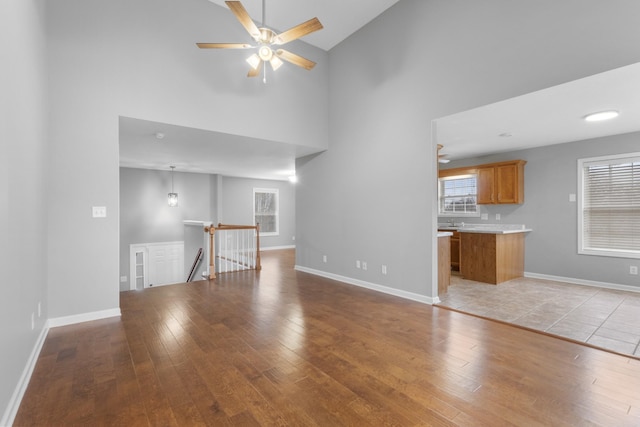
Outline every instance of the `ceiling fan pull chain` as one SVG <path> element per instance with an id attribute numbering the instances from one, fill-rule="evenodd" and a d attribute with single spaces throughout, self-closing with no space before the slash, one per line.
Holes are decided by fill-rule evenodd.
<path id="1" fill-rule="evenodd" d="M 263 82 L 265 85 L 267 81 L 266 77 L 267 69 L 266 65 L 266 61 L 264 61 L 263 64 Z"/>

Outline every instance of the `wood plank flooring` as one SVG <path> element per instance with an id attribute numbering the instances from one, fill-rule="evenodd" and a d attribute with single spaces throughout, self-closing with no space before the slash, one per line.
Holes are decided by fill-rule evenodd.
<path id="1" fill-rule="evenodd" d="M 51 329 L 15 421 L 16 426 L 72 425 L 167 426 L 213 425 L 380 426 L 574 426 L 579 425 L 640 426 L 640 361 L 502 324 L 366 290 L 293 270 L 293 251 L 265 251 L 262 271 L 220 275 L 217 280 L 121 293 L 122 317 Z"/>

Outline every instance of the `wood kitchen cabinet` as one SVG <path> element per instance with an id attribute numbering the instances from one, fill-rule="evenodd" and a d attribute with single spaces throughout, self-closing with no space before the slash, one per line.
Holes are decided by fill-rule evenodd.
<path id="1" fill-rule="evenodd" d="M 453 271 L 460 271 L 460 235 L 458 231 L 452 230 L 437 230 L 442 231 L 452 232 L 452 236 L 450 238 L 450 253 L 449 257 L 450 261 L 450 269 Z"/>
<path id="2" fill-rule="evenodd" d="M 464 261 L 461 266 L 461 274 L 465 279 L 494 284 L 524 276 L 524 233 L 499 234 L 460 232 L 461 257 Z"/>
<path id="3" fill-rule="evenodd" d="M 451 275 L 450 252 L 450 236 L 439 236 L 438 239 L 438 295 L 442 295 L 447 293 L 450 282 Z"/>
<path id="4" fill-rule="evenodd" d="M 477 187 L 477 204 L 522 204 L 524 201 L 524 166 L 527 161 L 521 160 L 512 161 L 481 165 L 477 167 L 477 174 L 478 178 Z"/>

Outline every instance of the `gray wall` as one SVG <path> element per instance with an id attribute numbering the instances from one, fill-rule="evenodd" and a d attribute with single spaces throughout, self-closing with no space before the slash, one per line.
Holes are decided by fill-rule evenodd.
<path id="1" fill-rule="evenodd" d="M 203 174 L 174 172 L 174 189 L 179 195 L 179 204 L 177 208 L 170 208 L 167 203 L 167 195 L 171 186 L 171 176 L 169 171 L 162 171 L 120 167 L 120 276 L 127 276 L 128 281 L 120 284 L 120 290 L 129 290 L 130 266 L 129 253 L 131 244 L 176 241 L 184 241 L 184 220 L 206 221 L 249 225 L 253 223 L 252 209 L 253 188 L 278 188 L 280 196 L 280 236 L 265 236 L 261 238 L 261 247 L 266 248 L 271 247 L 290 246 L 294 244 L 295 228 L 295 186 L 287 181 L 258 180 Z M 196 253 L 185 253 L 185 279 Z M 206 269 L 206 260 L 201 267 Z"/>
<path id="2" fill-rule="evenodd" d="M 640 133 L 626 134 L 493 155 L 453 161 L 442 169 L 516 159 L 527 160 L 525 167 L 525 202 L 521 205 L 481 205 L 481 212 L 490 214 L 488 221 L 482 221 L 478 218 L 458 218 L 457 221 L 514 224 L 525 224 L 534 230 L 527 235 L 525 242 L 525 272 L 640 287 L 640 277 L 628 275 L 630 265 L 638 265 L 639 261 L 635 259 L 581 255 L 577 253 L 577 235 L 578 221 L 577 202 L 569 202 L 569 193 L 577 194 L 577 159 L 640 151 Z M 495 214 L 500 214 L 500 221 L 495 221 Z"/>
<path id="3" fill-rule="evenodd" d="M 640 14 L 640 2 L 621 0 L 603 2 L 595 0 L 486 1 L 452 0 L 447 1 L 403 0 L 330 52 L 330 148 L 320 155 L 297 161 L 297 173 L 300 180 L 296 199 L 297 237 L 297 265 L 428 296 L 437 294 L 434 259 L 437 216 L 436 155 L 431 136 L 430 121 L 451 114 L 640 61 L 640 52 L 636 46 L 640 33 L 637 18 Z M 355 259 L 368 260 L 368 271 L 355 269 Z M 388 276 L 379 274 L 382 262 L 388 265 Z M 322 263 L 322 254 L 328 255 L 328 263 Z"/>
<path id="4" fill-rule="evenodd" d="M 261 236 L 260 242 L 262 247 L 278 247 L 294 245 L 295 229 L 295 185 L 287 181 L 274 181 L 227 177 L 222 177 L 221 213 L 220 222 L 230 224 L 253 224 L 253 188 L 275 188 L 279 190 L 279 216 L 279 236 Z"/>
<path id="5" fill-rule="evenodd" d="M 327 53 L 300 42 L 293 42 L 291 49 L 318 62 L 312 73 L 295 67 L 282 67 L 265 86 L 260 79 L 246 79 L 247 68 L 241 51 L 205 51 L 194 46 L 199 41 L 242 38 L 247 34 L 226 8 L 201 0 L 115 0 L 106 2 L 94 0 L 59 0 L 48 3 L 46 18 L 48 75 L 51 101 L 51 156 L 47 159 L 51 172 L 48 177 L 47 211 L 48 255 L 46 266 L 51 318 L 113 309 L 119 306 L 119 224 L 118 117 L 122 116 L 322 148 L 326 147 L 328 130 Z M 100 220 L 91 219 L 91 206 L 107 206 L 108 217 Z M 275 126 L 284 119 L 296 126 Z"/>
<path id="6" fill-rule="evenodd" d="M 128 168 L 120 168 L 120 276 L 130 276 L 129 248 L 131 244 L 184 241 L 184 220 L 196 220 L 205 221 L 210 220 L 211 193 L 210 184 L 210 175 L 174 172 L 174 189 L 178 194 L 178 207 L 173 208 L 168 206 L 167 195 L 171 187 L 171 176 L 169 171 L 164 171 Z M 129 290 L 129 281 L 120 284 L 120 290 Z M 185 260 L 189 257 L 191 263 L 195 254 L 185 253 Z"/>
<path id="7" fill-rule="evenodd" d="M 0 50 L 2 58 L 0 69 L 0 193 L 0 271 L 2 275 L 0 286 L 0 340 L 2 347 L 0 354 L 0 425 L 7 425 L 9 414 L 16 410 L 18 401 L 9 407 L 12 395 L 25 368 L 26 363 L 42 332 L 48 315 L 46 260 L 47 219 L 50 206 L 46 202 L 45 173 L 47 169 L 49 146 L 47 139 L 46 70 L 44 60 L 46 48 L 42 22 L 45 2 L 36 0 L 9 0 L 0 2 Z M 37 312 L 37 304 L 41 303 L 41 316 Z M 32 313 L 35 323 L 33 331 L 31 325 Z"/>

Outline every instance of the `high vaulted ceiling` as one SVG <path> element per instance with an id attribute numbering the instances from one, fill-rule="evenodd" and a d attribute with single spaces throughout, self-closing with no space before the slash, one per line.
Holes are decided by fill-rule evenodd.
<path id="1" fill-rule="evenodd" d="M 437 120 L 438 141 L 444 145 L 443 153 L 451 159 L 459 159 L 636 131 L 640 129 L 640 63 L 629 66 L 450 116 Z M 169 164 L 175 164 L 182 172 L 195 172 L 268 179 L 285 179 L 295 168 L 295 158 L 314 152 L 304 148 L 266 140 L 254 139 L 121 117 L 120 141 L 121 166 L 168 170 Z M 266 0 L 266 20 L 269 27 L 282 31 L 316 16 L 324 25 L 324 29 L 304 37 L 303 41 L 326 50 L 336 45 L 399 0 Z M 621 114 L 617 119 L 604 123 L 585 123 L 582 119 L 585 114 L 610 108 L 620 110 Z M 262 0 L 241 0 L 254 21 L 262 18 Z M 208 0 L 223 13 L 227 13 L 230 20 L 236 19 L 221 0 Z M 157 140 L 154 135 L 162 131 L 167 137 L 163 140 Z M 499 136 L 508 133 L 510 137 Z"/>
<path id="2" fill-rule="evenodd" d="M 125 117 L 120 117 L 120 166 L 125 167 L 164 170 L 169 170 L 169 165 L 175 165 L 178 172 L 207 173 L 250 178 L 284 180 L 295 173 L 295 159 L 319 151 L 308 147 L 252 138 Z M 316 16 L 325 27 L 321 30 L 306 36 L 300 40 L 324 50 L 329 50 L 368 23 L 399 0 L 266 0 L 266 26 L 282 32 Z M 262 18 L 262 0 L 242 0 L 243 5 L 257 25 Z M 214 3 L 211 7 L 220 9 L 220 13 L 227 13 L 229 21 L 237 21 L 223 0 L 208 0 Z M 157 132 L 165 136 L 161 139 L 156 139 Z M 236 22 L 240 29 L 241 24 Z"/>
<path id="3" fill-rule="evenodd" d="M 317 16 L 325 29 L 306 36 L 302 40 L 312 45 L 328 51 L 372 20 L 399 0 L 266 0 L 266 26 L 275 30 L 283 31 Z M 255 22 L 260 22 L 262 18 L 262 0 L 241 0 L 243 5 Z M 226 8 L 225 0 L 208 0 L 214 3 Z M 234 16 L 229 14 L 231 20 Z"/>

